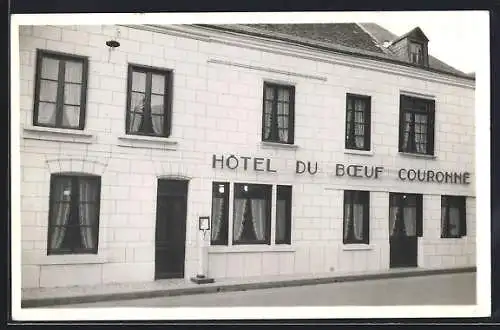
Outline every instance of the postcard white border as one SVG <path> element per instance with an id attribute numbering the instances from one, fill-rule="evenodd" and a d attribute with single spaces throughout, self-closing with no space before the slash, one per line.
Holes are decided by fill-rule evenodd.
<path id="1" fill-rule="evenodd" d="M 261 319 L 384 318 L 400 318 L 485 317 L 490 315 L 491 303 L 490 216 L 490 108 L 489 13 L 485 11 L 463 11 L 425 12 L 344 12 L 234 13 L 102 14 L 28 14 L 11 16 L 11 178 L 11 206 L 12 290 L 12 316 L 14 320 L 25 321 L 52 320 L 56 321 L 73 320 L 146 320 L 243 319 Z M 20 215 L 20 112 L 12 110 L 20 108 L 19 53 L 19 25 L 86 25 L 90 22 L 94 25 L 135 24 L 188 24 L 197 23 L 210 24 L 233 23 L 289 23 L 368 22 L 381 17 L 388 20 L 403 20 L 409 16 L 413 20 L 418 21 L 419 17 L 429 17 L 434 15 L 443 22 L 442 16 L 467 17 L 468 22 L 474 22 L 479 32 L 473 46 L 485 57 L 478 59 L 478 68 L 476 72 L 476 206 L 477 288 L 477 304 L 472 306 L 399 306 L 377 307 L 309 307 L 221 308 L 133 308 L 37 309 L 21 309 L 21 232 Z"/>

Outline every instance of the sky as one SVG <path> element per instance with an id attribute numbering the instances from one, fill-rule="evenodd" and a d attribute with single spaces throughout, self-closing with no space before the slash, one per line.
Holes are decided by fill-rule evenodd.
<path id="1" fill-rule="evenodd" d="M 466 73 L 476 72 L 479 58 L 484 58 L 483 54 L 478 54 L 477 50 L 474 46 L 478 31 L 476 27 L 477 18 L 465 12 L 451 15 L 442 12 L 438 14 L 428 13 L 425 15 L 418 15 L 411 14 L 406 17 L 388 16 L 383 16 L 371 20 L 397 35 L 401 35 L 418 26 L 426 35 L 429 40 L 429 53 L 444 62 Z"/>

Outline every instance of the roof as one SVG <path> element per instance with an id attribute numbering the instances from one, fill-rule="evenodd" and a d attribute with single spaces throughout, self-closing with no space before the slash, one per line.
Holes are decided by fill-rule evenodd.
<path id="1" fill-rule="evenodd" d="M 396 35 L 375 23 L 328 23 L 326 24 L 254 24 L 236 25 L 232 24 L 222 25 L 201 25 L 206 27 L 278 40 L 290 42 L 301 45 L 329 51 L 342 53 L 402 64 L 408 66 L 418 67 L 423 70 L 433 71 L 469 79 L 475 79 L 471 74 L 467 74 L 443 62 L 429 54 L 429 68 L 424 68 L 410 63 L 408 59 L 403 58 L 384 46 L 384 41 L 395 42 L 408 35 L 417 35 L 426 39 L 425 34 L 418 27 L 401 36 Z"/>

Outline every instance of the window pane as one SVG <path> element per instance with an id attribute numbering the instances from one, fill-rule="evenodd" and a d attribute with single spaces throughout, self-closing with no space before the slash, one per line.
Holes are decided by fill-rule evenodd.
<path id="1" fill-rule="evenodd" d="M 151 112 L 154 114 L 163 114 L 164 112 L 164 96 L 156 95 L 152 95 L 151 98 Z"/>
<path id="2" fill-rule="evenodd" d="M 145 92 L 146 80 L 146 73 L 140 72 L 133 72 L 132 75 L 132 90 L 138 92 Z"/>
<path id="3" fill-rule="evenodd" d="M 83 177 L 79 178 L 79 192 L 80 202 L 97 202 L 98 200 L 98 188 L 99 188 L 98 184 L 96 180 L 92 178 L 86 178 Z"/>
<path id="4" fill-rule="evenodd" d="M 141 93 L 137 93 L 133 92 L 131 96 L 131 111 L 138 112 L 143 112 L 144 108 L 145 95 Z"/>
<path id="5" fill-rule="evenodd" d="M 74 84 L 65 84 L 64 89 L 64 103 L 70 105 L 80 105 L 81 87 L 80 85 Z"/>
<path id="6" fill-rule="evenodd" d="M 159 94 L 164 94 L 165 92 L 165 76 L 163 75 L 153 74 L 152 77 L 152 93 Z"/>
<path id="7" fill-rule="evenodd" d="M 56 80 L 58 79 L 59 64 L 59 60 L 58 60 L 51 58 L 44 57 L 42 60 L 42 67 L 41 78 Z"/>
<path id="8" fill-rule="evenodd" d="M 65 82 L 81 83 L 82 81 L 82 71 L 83 66 L 81 62 L 71 61 L 66 61 L 65 66 Z"/>
<path id="9" fill-rule="evenodd" d="M 78 106 L 64 106 L 62 122 L 63 126 L 74 127 L 78 127 L 79 125 L 80 111 L 80 107 Z"/>
<path id="10" fill-rule="evenodd" d="M 48 103 L 40 102 L 38 106 L 38 123 L 41 124 L 46 124 L 55 125 L 56 121 L 56 111 L 55 104 L 52 103 Z"/>
<path id="11" fill-rule="evenodd" d="M 40 89 L 39 100 L 42 101 L 52 102 L 56 102 L 57 96 L 57 86 L 58 86 L 57 82 L 45 80 L 41 80 L 40 83 Z"/>
<path id="12" fill-rule="evenodd" d="M 267 100 L 274 100 L 275 96 L 274 95 L 274 89 L 270 87 L 266 87 L 266 89 L 265 96 Z"/>
<path id="13" fill-rule="evenodd" d="M 289 102 L 290 98 L 290 93 L 288 89 L 282 88 L 278 90 L 278 100 L 281 101 Z"/>
<path id="14" fill-rule="evenodd" d="M 276 206 L 276 242 L 283 242 L 287 241 L 286 233 L 287 225 L 288 225 L 287 220 L 287 215 L 286 210 L 287 204 L 285 200 L 278 200 Z"/>
<path id="15" fill-rule="evenodd" d="M 52 197 L 54 202 L 68 202 L 71 200 L 71 196 L 72 190 L 71 191 L 72 184 L 71 177 L 55 176 L 53 178 L 54 183 L 53 185 L 53 189 L 51 192 Z"/>

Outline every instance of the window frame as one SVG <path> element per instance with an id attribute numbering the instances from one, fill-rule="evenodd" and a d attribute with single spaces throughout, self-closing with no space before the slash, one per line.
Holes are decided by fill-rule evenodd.
<path id="1" fill-rule="evenodd" d="M 127 79 L 126 101 L 125 130 L 126 135 L 145 136 L 161 138 L 167 138 L 171 136 L 172 124 L 173 81 L 173 75 L 174 71 L 171 69 L 167 69 L 130 63 L 128 64 Z M 165 80 L 164 87 L 163 101 L 164 105 L 163 114 L 164 118 L 162 134 L 147 133 L 141 132 L 131 132 L 130 127 L 130 119 L 132 111 L 131 106 L 132 95 L 133 77 L 134 72 L 146 73 L 146 82 L 144 94 L 146 103 L 149 107 L 145 107 L 143 114 L 146 110 L 150 116 L 151 112 L 152 76 L 154 74 L 163 75 Z"/>
<path id="2" fill-rule="evenodd" d="M 351 150 L 370 151 L 371 149 L 371 96 L 349 93 L 346 94 L 345 129 L 345 149 Z M 355 113 L 354 107 L 352 110 L 349 110 L 349 101 L 356 102 L 354 101 L 358 100 L 365 102 L 364 121 L 365 122 L 361 124 L 364 125 L 364 147 L 355 147 Z M 350 131 L 348 133 L 348 125 L 347 125 L 349 116 L 351 118 L 352 126 Z"/>
<path id="3" fill-rule="evenodd" d="M 405 213 L 401 211 L 407 206 L 404 196 L 408 196 L 416 198 L 416 216 L 415 233 L 416 237 L 423 237 L 423 194 L 411 193 L 390 192 L 389 195 L 389 215 L 390 213 L 390 209 L 395 206 L 401 209 L 400 215 L 401 214 Z"/>
<path id="4" fill-rule="evenodd" d="M 211 222 L 211 232 L 213 229 L 214 206 L 213 202 L 215 198 L 223 198 L 225 205 L 223 209 L 223 216 L 222 218 L 220 240 L 213 240 L 211 234 L 210 241 L 210 245 L 215 246 L 227 246 L 229 241 L 229 219 L 230 195 L 230 183 L 226 182 L 214 181 L 212 184 L 212 199 Z M 221 185 L 223 185 L 225 190 L 224 193 L 220 193 L 217 188 Z"/>
<path id="5" fill-rule="evenodd" d="M 293 193 L 293 185 L 276 185 L 276 209 L 275 211 L 276 215 L 275 219 L 276 223 L 275 230 L 275 245 L 291 245 L 291 239 L 292 217 Z M 278 214 L 278 210 L 277 205 L 280 200 L 285 200 L 285 236 L 284 240 L 278 240 L 277 230 Z M 281 194 L 279 193 L 281 189 Z"/>
<path id="6" fill-rule="evenodd" d="M 426 62 L 425 59 L 425 55 L 426 57 L 425 51 L 424 44 L 421 42 L 410 40 L 408 46 L 409 61 L 413 64 L 419 66 L 424 66 Z M 413 55 L 412 49 L 412 45 L 416 45 L 420 46 L 421 51 L 421 55 L 420 62 L 414 62 L 412 58 L 412 53 Z"/>
<path id="7" fill-rule="evenodd" d="M 399 136 L 398 151 L 402 153 L 408 153 L 412 154 L 434 156 L 435 152 L 435 100 L 428 99 L 402 94 L 400 96 L 399 127 Z M 427 148 L 425 152 L 418 152 L 416 147 L 415 116 L 416 114 L 427 115 Z M 410 123 L 409 140 L 409 146 L 407 149 L 403 148 L 405 128 L 405 114 L 410 112 L 412 120 Z M 415 108 L 408 109 L 410 104 L 413 108 L 416 103 L 419 106 L 425 106 L 425 109 L 413 109 Z"/>
<path id="8" fill-rule="evenodd" d="M 233 224 L 232 245 L 271 245 L 271 234 L 272 212 L 272 193 L 273 185 L 268 184 L 250 183 L 238 182 L 234 182 L 233 185 L 233 216 L 232 218 Z M 258 196 L 259 194 L 250 190 L 250 186 L 256 186 L 264 191 L 265 199 L 267 203 L 266 208 L 266 225 L 265 236 L 263 240 L 240 240 L 236 241 L 234 235 L 234 224 L 236 212 L 235 204 L 239 194 L 236 186 L 243 186 L 245 185 L 249 186 L 249 192 L 244 194 L 247 194 L 246 198 L 250 198 L 253 196 Z M 270 189 L 266 192 L 265 189 Z"/>
<path id="9" fill-rule="evenodd" d="M 268 142 L 293 145 L 295 138 L 295 87 L 296 86 L 265 81 L 263 85 L 262 106 L 262 123 L 261 138 L 263 142 Z M 290 96 L 289 104 L 288 127 L 289 133 L 287 141 L 280 141 L 279 137 L 278 120 L 277 121 L 278 111 L 277 107 L 278 101 L 278 89 L 288 89 Z M 266 101 L 266 88 L 273 88 L 275 97 L 272 101 L 271 118 L 271 130 L 270 137 L 266 139 L 265 137 L 266 121 L 265 111 Z"/>
<path id="10" fill-rule="evenodd" d="M 47 231 L 47 255 L 72 255 L 97 254 L 99 247 L 100 214 L 101 188 L 101 177 L 96 175 L 82 174 L 74 174 L 59 173 L 55 174 L 52 174 L 50 180 L 49 205 L 49 213 Z M 75 218 L 79 215 L 79 207 L 80 202 L 79 189 L 79 185 L 80 179 L 91 180 L 95 182 L 97 191 L 95 206 L 96 216 L 95 223 L 91 224 L 97 232 L 95 246 L 91 249 L 72 247 L 68 249 L 59 248 L 55 249 L 51 248 L 50 244 L 53 233 L 52 232 L 53 225 L 51 220 L 54 214 L 55 197 L 54 195 L 56 180 L 61 177 L 64 178 L 69 178 L 71 181 L 71 190 L 72 196 L 77 195 L 79 198 L 71 198 L 69 215 L 70 219 L 69 221 L 75 222 Z M 73 222 L 70 226 L 80 227 L 80 225 L 75 225 Z M 76 213 L 74 210 L 76 207 Z"/>
<path id="11" fill-rule="evenodd" d="M 443 239 L 454 238 L 461 238 L 467 236 L 467 227 L 466 204 L 466 196 L 446 195 L 441 195 L 441 213 L 443 206 L 447 208 L 446 214 L 444 222 L 447 227 L 443 228 L 443 220 L 441 217 L 441 233 L 440 237 Z M 451 235 L 449 230 L 450 220 L 449 208 L 453 206 L 457 207 L 459 210 L 459 229 L 457 235 Z"/>
<path id="12" fill-rule="evenodd" d="M 370 191 L 354 190 L 344 190 L 343 195 L 343 218 L 342 237 L 343 245 L 358 244 L 364 244 L 368 245 L 370 242 Z M 362 239 L 358 240 L 354 237 L 354 233 L 353 228 L 349 233 L 348 237 L 345 237 L 345 228 L 347 219 L 346 218 L 346 205 L 349 204 L 351 211 L 351 215 L 353 218 L 351 223 L 354 224 L 354 216 L 353 211 L 354 201 L 359 201 L 363 206 L 363 234 Z"/>
<path id="13" fill-rule="evenodd" d="M 34 84 L 35 86 L 33 102 L 33 116 L 32 120 L 33 126 L 70 130 L 85 130 L 87 102 L 88 78 L 89 57 L 85 56 L 60 52 L 43 49 L 36 49 L 36 58 L 35 79 Z M 78 62 L 82 64 L 82 78 L 80 86 L 80 104 L 79 123 L 78 127 L 65 126 L 62 124 L 64 101 L 65 69 L 67 61 L 74 62 Z M 56 119 L 54 125 L 49 124 L 39 123 L 38 119 L 40 99 L 41 83 L 41 79 L 50 80 L 42 78 L 42 64 L 44 58 L 51 58 L 60 61 L 58 67 L 56 97 L 55 105 Z"/>

